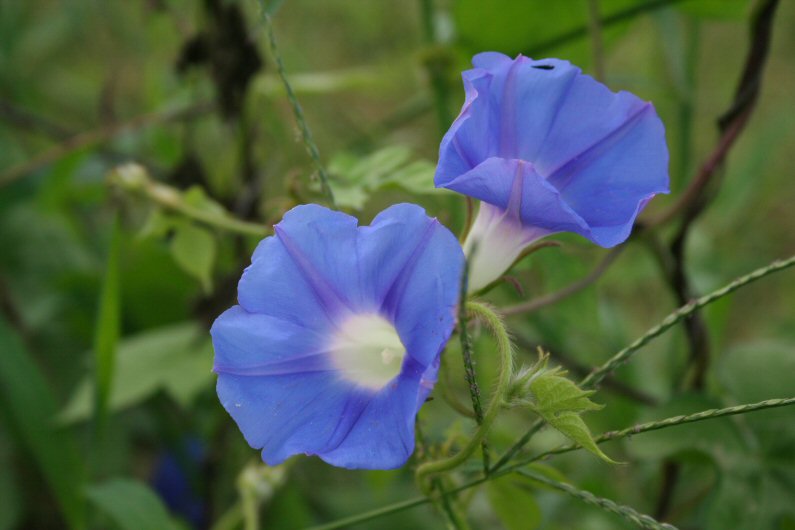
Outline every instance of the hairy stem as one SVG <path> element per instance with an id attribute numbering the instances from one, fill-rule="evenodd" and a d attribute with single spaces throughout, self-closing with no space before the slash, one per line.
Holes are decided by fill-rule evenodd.
<path id="1" fill-rule="evenodd" d="M 584 277 L 564 287 L 557 291 L 514 305 L 499 309 L 500 313 L 506 316 L 532 312 L 547 306 L 558 302 L 586 288 L 597 280 L 606 272 L 616 259 L 626 247 L 626 245 L 620 245 L 607 252 L 602 259 L 592 271 Z"/>
<path id="2" fill-rule="evenodd" d="M 271 54 L 284 87 L 304 144 L 317 170 L 323 192 L 326 196 L 329 203 L 332 207 L 336 206 L 333 192 L 329 183 L 329 176 L 320 158 L 320 154 L 305 118 L 302 107 L 299 102 L 288 79 L 284 65 L 278 49 L 266 1 L 260 0 L 262 11 L 262 20 L 268 39 Z"/>
<path id="3" fill-rule="evenodd" d="M 468 306 L 463 301 L 466 300 L 468 288 L 468 263 L 464 269 L 461 281 L 459 298 L 462 302 L 459 305 L 459 335 L 464 366 L 466 383 L 467 382 L 472 403 L 472 408 L 476 422 L 479 427 L 483 424 L 483 420 L 484 416 L 480 399 L 480 391 L 472 358 L 473 352 L 473 347 L 468 328 L 469 321 L 468 316 Z M 481 441 L 484 472 L 488 472 L 490 465 L 488 447 L 485 438 Z"/>
<path id="4" fill-rule="evenodd" d="M 518 470 L 517 473 L 533 481 L 538 482 L 552 488 L 565 493 L 588 504 L 593 505 L 620 516 L 626 520 L 634 524 L 640 528 L 651 530 L 677 530 L 674 526 L 664 523 L 660 523 L 650 516 L 640 513 L 628 506 L 619 504 L 611 500 L 597 496 L 590 492 L 576 488 L 566 483 L 555 481 L 543 475 L 524 470 Z"/>
<path id="5" fill-rule="evenodd" d="M 642 424 L 618 431 L 611 431 L 603 434 L 595 439 L 596 443 L 601 443 L 678 425 L 708 420 L 720 417 L 748 413 L 755 411 L 786 406 L 795 405 L 795 397 L 780 399 L 773 399 L 750 404 L 746 404 L 720 409 L 711 409 L 687 415 L 672 417 L 657 421 Z M 342 519 L 326 524 L 314 527 L 310 530 L 332 530 L 342 528 L 348 528 L 356 524 L 364 523 L 381 517 L 433 502 L 437 497 L 420 496 Z M 480 485 L 486 482 L 514 472 L 530 463 L 551 455 L 564 453 L 580 449 L 579 445 L 571 444 L 554 449 L 514 463 L 494 472 L 489 476 L 476 479 L 450 490 L 445 494 L 450 495 L 458 493 Z"/>
<path id="6" fill-rule="evenodd" d="M 644 335 L 628 346 L 617 353 L 601 366 L 597 368 L 582 380 L 581 385 L 586 388 L 596 388 L 606 376 L 620 366 L 628 362 L 634 353 L 653 339 L 660 335 L 688 316 L 698 310 L 746 285 L 773 273 L 795 265 L 795 255 L 786 259 L 777 260 L 770 264 L 754 271 L 733 281 L 721 288 L 709 294 L 688 303 L 667 316 L 661 323 L 647 331 Z"/>
<path id="7" fill-rule="evenodd" d="M 225 230 L 245 235 L 264 237 L 272 233 L 271 227 L 267 225 L 244 221 L 227 214 L 197 207 L 185 201 L 183 194 L 177 189 L 151 179 L 145 168 L 136 164 L 126 164 L 113 170 L 108 177 L 109 182 L 127 192 L 137 192 L 141 193 L 158 206 L 174 211 L 194 220 Z"/>
<path id="8" fill-rule="evenodd" d="M 775 272 L 780 271 L 795 265 L 795 255 L 786 259 L 777 260 L 744 276 L 736 279 L 725 286 L 685 305 L 670 314 L 659 324 L 649 330 L 642 336 L 627 347 L 621 350 L 601 366 L 595 369 L 579 383 L 582 388 L 596 388 L 608 374 L 627 362 L 636 351 L 695 311 L 723 297 L 752 282 Z M 505 452 L 491 469 L 492 473 L 506 465 L 529 441 L 532 437 L 543 425 L 543 421 L 536 421 L 524 435 Z"/>
<path id="9" fill-rule="evenodd" d="M 430 476 L 456 468 L 466 461 L 482 442 L 492 425 L 504 403 L 504 399 L 513 373 L 512 350 L 509 336 L 499 316 L 486 305 L 472 301 L 468 301 L 466 307 L 468 312 L 485 323 L 496 339 L 498 352 L 500 359 L 500 373 L 497 385 L 483 417 L 483 421 L 473 436 L 459 452 L 452 456 L 420 465 L 415 473 L 419 485 L 426 495 L 430 494 L 430 485 L 426 479 Z"/>
<path id="10" fill-rule="evenodd" d="M 439 372 L 439 377 L 435 387 L 434 388 L 445 402 L 456 412 L 468 418 L 475 419 L 475 414 L 472 409 L 463 402 L 459 401 L 456 397 L 448 374 L 444 367 L 446 361 L 442 360 L 442 367 Z"/>
<path id="11" fill-rule="evenodd" d="M 640 424 L 620 430 L 604 432 L 593 440 L 598 444 L 631 436 L 675 426 L 727 416 L 742 414 L 765 409 L 776 408 L 795 404 L 795 397 L 779 399 L 772 399 L 750 404 L 745 404 L 719 409 L 710 409 L 690 414 L 671 417 L 660 420 Z M 537 454 L 530 458 L 519 461 L 515 465 L 520 466 L 528 464 L 552 455 L 565 453 L 580 449 L 579 444 L 568 444 Z"/>
<path id="12" fill-rule="evenodd" d="M 554 352 L 554 359 L 558 362 L 568 371 L 574 376 L 583 377 L 591 371 L 591 366 L 581 363 L 567 354 L 553 347 L 543 344 L 534 345 L 527 339 L 521 335 L 514 333 L 511 338 L 518 349 L 528 351 L 535 351 L 538 345 L 545 351 Z M 603 386 L 606 391 L 610 391 L 616 395 L 632 400 L 645 405 L 654 407 L 659 405 L 657 399 L 643 391 L 635 388 L 612 377 L 608 377 L 604 382 Z"/>

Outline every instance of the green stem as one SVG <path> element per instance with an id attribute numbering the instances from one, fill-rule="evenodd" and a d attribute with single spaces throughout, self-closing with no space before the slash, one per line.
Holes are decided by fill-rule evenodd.
<path id="1" fill-rule="evenodd" d="M 271 55 L 276 65 L 278 73 L 283 84 L 304 144 L 316 167 L 320 180 L 322 190 L 331 206 L 336 207 L 334 196 L 329 183 L 330 178 L 320 158 L 319 151 L 307 123 L 301 106 L 288 79 L 282 59 L 278 49 L 269 12 L 269 8 L 265 0 L 260 0 L 263 25 L 267 34 Z"/>
<path id="2" fill-rule="evenodd" d="M 373 510 L 347 517 L 328 523 L 311 527 L 306 530 L 328 530 L 347 529 L 354 525 L 364 523 L 385 516 L 396 513 L 418 506 L 435 502 L 435 498 L 424 496 L 419 496 L 412 499 L 395 503 Z M 451 494 L 454 492 L 449 492 L 446 494 Z"/>
<path id="3" fill-rule="evenodd" d="M 244 530 L 259 530 L 259 503 L 255 493 L 253 492 L 243 492 L 241 502 L 243 514 Z"/>
<path id="4" fill-rule="evenodd" d="M 472 408 L 476 422 L 479 427 L 482 425 L 484 416 L 480 399 L 480 391 L 472 359 L 473 351 L 473 347 L 468 328 L 468 305 L 462 302 L 459 306 L 459 334 L 465 373 L 465 378 L 467 382 L 472 403 Z M 466 300 L 468 288 L 469 267 L 467 263 L 464 269 L 460 285 L 460 300 Z M 487 473 L 490 466 L 488 447 L 485 439 L 481 441 L 484 473 Z"/>
<path id="5" fill-rule="evenodd" d="M 483 422 L 461 451 L 450 457 L 422 464 L 416 471 L 416 478 L 421 488 L 426 495 L 430 495 L 429 482 L 425 479 L 432 475 L 453 469 L 466 461 L 482 442 L 492 425 L 504 403 L 504 399 L 513 374 L 512 349 L 509 336 L 499 316 L 486 305 L 469 300 L 466 304 L 467 312 L 480 319 L 489 327 L 497 342 L 497 347 L 500 358 L 500 373 L 497 385 L 484 415 Z"/>
<path id="6" fill-rule="evenodd" d="M 780 271 L 795 265 L 795 255 L 786 259 L 777 260 L 744 276 L 738 278 L 721 288 L 691 302 L 671 313 L 659 324 L 649 330 L 637 340 L 617 353 L 601 366 L 595 369 L 579 383 L 584 389 L 597 387 L 605 377 L 618 367 L 628 362 L 634 353 L 653 339 L 660 335 L 697 310 L 729 294 L 746 285 L 775 272 Z M 543 422 L 537 420 L 524 435 L 503 454 L 495 465 L 491 467 L 491 472 L 498 470 L 508 463 L 529 441 L 536 432 L 543 426 Z"/>
<path id="7" fill-rule="evenodd" d="M 439 372 L 439 377 L 435 387 L 434 388 L 445 402 L 456 412 L 468 418 L 475 419 L 475 414 L 470 407 L 459 401 L 455 395 L 453 387 L 447 374 L 447 370 L 443 367 L 445 366 L 444 356 L 442 362 L 442 367 Z"/>
<path id="8" fill-rule="evenodd" d="M 726 416 L 741 414 L 759 410 L 787 406 L 795 404 L 795 397 L 782 399 L 772 399 L 750 404 L 745 404 L 719 409 L 711 409 L 687 415 L 682 415 L 636 425 L 622 430 L 605 432 L 593 440 L 598 444 L 620 439 L 643 433 L 662 429 L 674 426 Z M 568 444 L 537 454 L 530 458 L 517 462 L 517 465 L 525 465 L 552 455 L 567 453 L 582 448 L 577 444 Z"/>
<path id="9" fill-rule="evenodd" d="M 263 237 L 269 235 L 272 231 L 271 227 L 261 224 L 243 221 L 224 213 L 198 208 L 186 202 L 181 191 L 170 186 L 157 182 L 150 178 L 145 168 L 136 164 L 125 164 L 112 172 L 109 177 L 110 183 L 118 186 L 125 191 L 143 193 L 148 199 L 162 207 L 174 211 L 197 221 L 225 230 L 242 234 Z"/>
<path id="10" fill-rule="evenodd" d="M 699 309 L 729 294 L 746 285 L 775 272 L 791 267 L 795 264 L 795 255 L 786 259 L 777 260 L 766 266 L 758 269 L 746 275 L 736 279 L 723 287 L 691 302 L 671 313 L 659 324 L 651 329 L 627 347 L 618 352 L 605 363 L 593 371 L 581 381 L 580 385 L 584 388 L 596 388 L 606 376 L 620 366 L 628 362 L 634 353 L 653 339 L 660 335 Z"/>
<path id="11" fill-rule="evenodd" d="M 454 530 L 469 530 L 469 526 L 464 516 L 454 504 L 455 500 L 453 496 L 447 494 L 447 489 L 440 478 L 432 478 L 433 488 L 441 494 L 434 498 L 434 503 L 445 517 L 448 527 Z"/>
<path id="12" fill-rule="evenodd" d="M 95 408 L 94 441 L 101 446 L 104 437 L 104 433 L 107 422 L 108 404 L 112 390 L 118 343 L 120 334 L 121 311 L 120 290 L 120 270 L 121 236 L 119 212 L 115 209 L 111 229 L 111 238 L 99 302 L 94 339 L 94 367 L 95 389 L 94 402 Z"/>
<path id="13" fill-rule="evenodd" d="M 234 530 L 238 529 L 243 518 L 243 510 L 240 502 L 239 501 L 221 515 L 221 516 L 210 528 L 210 530 Z"/>
<path id="14" fill-rule="evenodd" d="M 638 512 L 632 508 L 624 505 L 619 504 L 611 500 L 597 496 L 590 492 L 576 488 L 566 483 L 556 481 L 540 474 L 533 473 L 526 470 L 518 470 L 517 473 L 531 480 L 565 493 L 584 502 L 601 508 L 607 511 L 618 515 L 641 528 L 651 530 L 676 530 L 676 527 L 669 524 L 659 522 L 650 516 Z"/>
<path id="15" fill-rule="evenodd" d="M 746 413 L 766 409 L 795 405 L 795 396 L 790 398 L 766 400 L 758 403 L 740 405 L 721 409 L 712 409 L 684 416 L 678 416 L 635 426 L 619 431 L 607 432 L 596 438 L 596 442 L 600 443 L 677 425 L 708 420 L 724 416 Z M 348 528 L 356 524 L 367 522 L 388 515 L 433 502 L 442 495 L 430 497 L 422 496 L 388 505 L 366 512 L 351 516 L 326 524 L 314 527 L 310 530 L 333 530 L 341 528 Z M 452 495 L 480 485 L 486 482 L 509 474 L 514 472 L 530 463 L 549 455 L 563 453 L 579 449 L 579 446 L 567 445 L 537 455 L 531 458 L 508 465 L 486 477 L 479 478 L 447 491 L 444 495 Z"/>

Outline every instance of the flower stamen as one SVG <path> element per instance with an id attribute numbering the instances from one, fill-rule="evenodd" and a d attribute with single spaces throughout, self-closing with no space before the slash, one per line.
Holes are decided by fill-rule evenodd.
<path id="1" fill-rule="evenodd" d="M 332 363 L 339 371 L 344 378 L 360 386 L 378 391 L 399 374 L 406 351 L 393 324 L 378 314 L 358 314 L 347 318 L 332 338 L 329 350 Z"/>

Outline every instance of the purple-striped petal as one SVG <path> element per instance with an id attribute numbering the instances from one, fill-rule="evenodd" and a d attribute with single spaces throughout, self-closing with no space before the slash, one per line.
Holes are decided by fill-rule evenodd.
<path id="1" fill-rule="evenodd" d="M 413 449 L 413 419 L 436 380 L 440 354 L 452 330 L 463 258 L 461 247 L 451 233 L 417 206 L 405 204 L 389 208 L 377 216 L 371 226 L 358 227 L 355 218 L 314 205 L 294 207 L 275 228 L 276 235 L 262 240 L 240 282 L 238 295 L 240 304 L 222 314 L 212 326 L 218 397 L 252 446 L 261 449 L 264 461 L 276 465 L 295 453 L 313 454 L 339 466 L 378 469 L 396 467 L 405 462 Z"/>
<path id="2" fill-rule="evenodd" d="M 533 60 L 520 55 L 515 60 L 492 51 L 474 56 L 474 68 L 463 73 L 466 100 L 461 112 L 442 141 L 435 179 L 436 187 L 445 187 L 481 200 L 505 211 L 512 204 L 523 226 L 536 233 L 574 232 L 604 247 L 615 246 L 627 238 L 638 214 L 654 195 L 668 192 L 668 156 L 663 127 L 652 106 L 627 92 L 614 93 L 566 61 L 555 59 Z M 464 246 L 488 252 L 488 240 L 475 245 L 469 241 Z M 493 216 L 488 208 L 484 213 Z"/>

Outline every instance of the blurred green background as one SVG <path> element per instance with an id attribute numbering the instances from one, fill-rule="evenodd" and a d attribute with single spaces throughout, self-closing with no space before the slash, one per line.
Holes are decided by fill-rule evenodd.
<path id="1" fill-rule="evenodd" d="M 200 219 L 242 219 L 254 235 L 298 203 L 322 201 L 314 167 L 304 148 L 253 0 L 25 0 L 0 1 L 0 528 L 242 528 L 246 508 L 256 508 L 263 528 L 284 529 L 320 524 L 417 495 L 410 468 L 378 473 L 340 470 L 303 456 L 272 470 L 261 465 L 215 397 L 208 324 L 235 301 L 235 285 L 259 237 L 235 233 Z M 565 58 L 594 73 L 588 0 L 405 0 L 290 0 L 271 4 L 280 53 L 342 207 L 365 222 L 394 202 L 418 202 L 455 232 L 464 224 L 466 205 L 461 197 L 433 189 L 432 177 L 440 139 L 464 99 L 459 76 L 473 53 L 488 50 Z M 606 452 L 627 465 L 610 466 L 581 451 L 546 462 L 575 485 L 690 529 L 795 529 L 795 416 L 786 408 L 646 434 L 604 446 Z M 653 102 L 667 128 L 673 194 L 653 200 L 647 215 L 670 207 L 714 148 L 718 138 L 717 119 L 730 107 L 749 47 L 749 29 L 755 2 L 743 0 L 599 0 L 605 82 Z M 761 281 L 711 306 L 703 314 L 708 357 L 703 383 L 693 384 L 692 343 L 681 326 L 647 347 L 594 398 L 607 408 L 585 417 L 594 433 L 697 410 L 795 395 L 795 282 L 791 271 Z M 687 235 L 683 264 L 693 295 L 705 294 L 737 276 L 795 251 L 795 99 L 795 3 L 787 0 L 777 10 L 757 108 L 706 195 L 708 204 Z M 669 246 L 677 221 L 630 243 L 601 279 L 579 293 L 538 311 L 509 317 L 521 362 L 532 362 L 537 344 L 551 350 L 553 361 L 576 371 L 602 362 L 680 304 L 669 280 Z M 468 512 L 473 528 L 611 529 L 632 527 L 615 516 L 510 476 L 473 491 Z M 562 246 L 542 250 L 513 269 L 521 290 L 504 283 L 487 297 L 501 307 L 557 290 L 588 274 L 607 252 L 571 235 L 561 235 Z M 425 406 L 419 418 L 429 443 L 441 442 L 452 432 L 469 432 L 472 425 L 437 398 Z M 444 520 L 426 505 L 365 523 L 362 528 L 442 528 Z M 497 450 L 509 446 L 534 419 L 529 412 L 513 411 L 501 417 L 490 439 Z M 485 393 L 491 387 L 495 362 L 491 341 L 485 335 L 476 341 L 479 377 Z M 468 400 L 456 339 L 444 355 L 451 386 L 462 402 Z M 545 430 L 531 445 L 540 449 L 561 440 Z M 127 161 L 141 168 L 113 171 Z M 122 180 L 132 171 L 140 183 Z"/>

